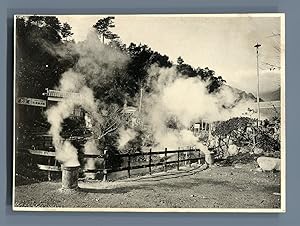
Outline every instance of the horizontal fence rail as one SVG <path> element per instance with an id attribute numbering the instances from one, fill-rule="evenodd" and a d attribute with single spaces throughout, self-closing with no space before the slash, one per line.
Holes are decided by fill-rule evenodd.
<path id="1" fill-rule="evenodd" d="M 83 154 L 83 158 L 98 158 L 103 159 L 103 168 L 99 169 L 82 169 L 82 173 L 103 173 L 103 180 L 106 181 L 107 179 L 108 173 L 123 171 L 127 171 L 128 177 L 131 177 L 131 171 L 137 169 L 148 168 L 148 173 L 151 175 L 153 172 L 153 167 L 163 166 L 163 171 L 167 172 L 167 166 L 172 164 L 176 165 L 177 170 L 181 169 L 180 168 L 180 163 L 184 162 L 186 166 L 188 163 L 191 167 L 191 163 L 197 161 L 199 164 L 201 160 L 205 158 L 199 149 L 188 149 L 168 150 L 166 147 L 164 150 L 154 151 L 151 149 L 147 152 L 123 153 L 119 154 L 115 154 L 114 157 L 118 157 L 124 160 L 124 157 L 127 162 L 126 166 L 122 166 L 118 167 L 110 168 L 107 166 L 107 162 L 108 158 L 107 151 L 104 151 L 104 154 Z M 55 160 L 55 165 L 51 165 L 51 161 L 50 160 L 56 156 L 55 151 L 51 151 L 31 149 L 20 149 L 18 150 L 26 151 L 33 155 L 39 156 L 43 156 L 48 158 L 48 165 L 41 164 L 37 164 L 38 168 L 49 172 L 48 180 L 51 180 L 51 172 L 58 172 L 62 170 Z M 133 159 L 140 156 L 144 156 L 148 158 L 144 162 L 140 162 L 136 165 L 134 165 Z M 161 156 L 155 163 L 153 157 Z M 169 157 L 177 158 L 174 160 L 168 161 Z M 176 155 L 169 155 L 174 154 Z"/>

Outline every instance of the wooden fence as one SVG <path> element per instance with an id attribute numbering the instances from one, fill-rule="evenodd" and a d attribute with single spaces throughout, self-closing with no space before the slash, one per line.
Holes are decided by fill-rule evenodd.
<path id="1" fill-rule="evenodd" d="M 205 158 L 200 152 L 200 149 L 188 149 L 168 150 L 166 147 L 164 150 L 158 151 L 154 151 L 150 148 L 148 152 L 139 152 L 133 153 L 117 154 L 113 157 L 118 157 L 125 161 L 122 162 L 128 163 L 124 166 L 116 167 L 108 167 L 107 161 L 110 158 L 106 150 L 103 155 L 91 154 L 84 154 L 84 158 L 99 158 L 103 159 L 103 165 L 102 169 L 98 169 L 92 170 L 83 169 L 82 172 L 91 173 L 96 173 L 101 172 L 103 175 L 103 180 L 106 181 L 109 173 L 123 171 L 127 171 L 128 177 L 131 177 L 131 172 L 134 170 L 143 168 L 148 169 L 148 172 L 151 176 L 154 167 L 162 166 L 163 169 L 166 173 L 168 165 L 175 165 L 178 171 L 180 168 L 180 163 L 191 166 L 192 162 L 196 162 L 200 163 L 200 160 Z M 37 164 L 39 169 L 48 171 L 48 179 L 51 180 L 51 172 L 56 171 L 56 172 L 61 171 L 60 165 L 55 159 L 55 152 L 53 151 L 38 150 L 28 149 L 23 149 L 23 151 L 28 151 L 31 155 L 43 156 L 48 158 L 48 165 L 42 164 Z M 133 160 L 140 156 L 144 157 L 147 161 L 137 162 L 139 164 L 135 165 L 133 164 Z M 159 156 L 158 162 L 153 161 L 153 158 Z M 167 161 L 171 157 L 174 159 L 171 161 Z"/>
<path id="2" fill-rule="evenodd" d="M 115 172 L 128 170 L 127 171 L 128 176 L 130 179 L 131 175 L 131 171 L 136 169 L 147 168 L 150 175 L 152 174 L 152 171 L 153 167 L 162 166 L 163 166 L 163 171 L 167 172 L 167 166 L 172 164 L 176 165 L 177 170 L 181 169 L 180 168 L 180 163 L 183 162 L 188 165 L 191 166 L 192 161 L 198 161 L 200 164 L 200 160 L 205 158 L 201 154 L 199 149 L 189 149 L 167 150 L 167 148 L 166 148 L 162 151 L 152 151 L 152 149 L 149 150 L 149 152 L 128 153 L 124 154 L 118 154 L 119 157 L 127 159 L 127 166 L 119 167 L 112 169 L 106 169 L 104 172 L 104 177 L 106 177 L 108 172 Z M 132 165 L 132 160 L 134 157 L 138 157 L 139 156 L 146 156 L 148 157 L 148 161 L 143 163 L 139 163 L 138 165 Z M 168 155 L 169 157 L 171 153 L 176 155 L 176 160 L 168 161 Z M 157 156 L 158 155 L 162 156 L 164 157 L 160 158 L 159 162 L 153 162 L 153 156 Z M 180 154 L 184 154 L 182 159 L 180 158 Z M 194 157 L 191 156 L 192 152 L 194 155 Z M 195 157 L 195 153 L 196 155 L 198 157 Z"/>

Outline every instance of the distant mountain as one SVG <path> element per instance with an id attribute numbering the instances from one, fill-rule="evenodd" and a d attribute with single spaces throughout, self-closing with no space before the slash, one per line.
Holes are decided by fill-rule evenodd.
<path id="1" fill-rule="evenodd" d="M 242 100 L 246 100 L 251 101 L 249 100 L 256 101 L 256 95 L 255 97 L 252 93 L 248 93 L 244 91 L 234 87 L 227 85 L 223 85 L 225 86 L 231 90 L 231 91 L 237 98 L 235 102 L 237 103 Z M 260 101 L 263 101 L 261 98 Z"/>
<path id="2" fill-rule="evenodd" d="M 280 100 L 280 96 L 281 92 L 280 88 L 278 89 L 277 90 L 263 93 L 261 93 L 262 98 L 267 101 L 273 101 Z"/>
<path id="3" fill-rule="evenodd" d="M 260 96 L 260 102 L 264 102 L 260 104 L 261 110 L 260 108 L 260 113 L 262 118 L 266 118 L 273 121 L 274 117 L 277 118 L 280 116 L 280 89 L 271 92 L 261 93 Z M 240 101 L 249 101 L 247 106 L 251 109 L 257 109 L 256 98 L 252 93 L 248 93 L 239 89 L 226 85 L 228 89 L 230 89 L 232 93 L 233 92 L 236 97 L 235 103 L 233 105 L 229 106 L 224 106 L 227 108 L 232 108 L 236 106 Z"/>

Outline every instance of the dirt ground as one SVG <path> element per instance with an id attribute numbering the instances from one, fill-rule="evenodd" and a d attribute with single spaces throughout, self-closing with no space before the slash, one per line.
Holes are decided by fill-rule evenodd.
<path id="1" fill-rule="evenodd" d="M 61 182 L 39 182 L 15 187 L 15 207 L 70 207 L 115 208 L 280 208 L 280 172 L 260 172 L 256 170 L 254 164 L 247 164 L 232 166 L 214 166 L 205 170 L 199 168 L 182 168 L 179 172 L 175 170 L 171 170 L 166 173 L 158 173 L 151 175 L 120 180 L 112 182 L 87 182 L 79 181 L 79 190 L 71 192 L 61 191 Z"/>

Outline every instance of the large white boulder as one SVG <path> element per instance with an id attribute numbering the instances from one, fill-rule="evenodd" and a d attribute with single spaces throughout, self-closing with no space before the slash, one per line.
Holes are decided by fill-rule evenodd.
<path id="1" fill-rule="evenodd" d="M 280 171 L 280 164 L 281 160 L 279 158 L 267 157 L 264 156 L 257 158 L 257 162 L 260 168 L 264 171 L 269 171 L 276 170 Z"/>
<path id="2" fill-rule="evenodd" d="M 228 146 L 228 151 L 227 149 L 229 156 L 234 156 L 238 154 L 239 152 L 239 150 L 237 146 L 233 144 L 232 144 Z"/>

